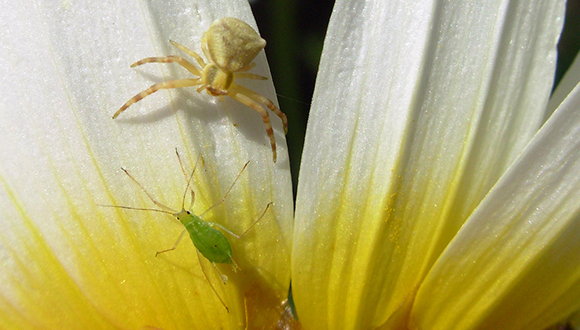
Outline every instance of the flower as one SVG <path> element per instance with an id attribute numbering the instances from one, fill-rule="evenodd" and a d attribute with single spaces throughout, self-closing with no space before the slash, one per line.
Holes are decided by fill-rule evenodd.
<path id="1" fill-rule="evenodd" d="M 547 106 L 552 86 L 556 56 L 556 45 L 563 23 L 565 1 L 509 1 L 486 3 L 471 1 L 365 1 L 337 1 L 327 33 L 307 131 L 297 193 L 292 261 L 292 287 L 298 317 L 305 329 L 542 329 L 565 319 L 580 307 L 580 129 L 580 76 L 576 70 L 562 93 L 568 97 L 551 108 Z M 559 107 L 544 125 L 544 116 Z"/>
<path id="2" fill-rule="evenodd" d="M 8 2 L 2 10 L 2 44 L 0 126 L 0 258 L 3 264 L 0 273 L 0 328 L 78 329 L 83 328 L 223 328 L 256 327 L 278 321 L 289 286 L 289 263 L 293 203 L 286 149 L 280 122 L 273 120 L 278 142 L 278 164 L 272 164 L 272 152 L 259 114 L 231 99 L 220 100 L 191 90 L 160 92 L 133 106 L 115 120 L 110 117 L 128 99 L 154 82 L 166 81 L 168 76 L 186 76 L 181 67 L 169 64 L 152 64 L 132 70 L 128 65 L 144 57 L 180 53 L 169 45 L 169 38 L 200 52 L 200 37 L 216 17 L 234 16 L 254 24 L 248 4 L 244 1 L 178 2 L 101 2 L 87 3 L 41 1 L 26 5 Z M 229 278 L 225 286 L 207 259 L 201 258 L 210 283 L 203 275 L 191 240 L 186 237 L 174 251 L 156 257 L 154 253 L 172 247 L 183 228 L 171 215 L 101 206 L 112 205 L 154 209 L 158 208 L 120 168 L 125 168 L 158 202 L 178 210 L 183 200 L 187 182 L 174 152 L 177 147 L 188 176 L 197 162 L 192 188 L 195 193 L 194 213 L 199 214 L 221 199 L 247 161 L 251 161 L 225 201 L 204 215 L 204 220 L 215 221 L 240 234 L 274 201 L 258 225 L 240 240 L 228 237 L 239 269 L 236 273 L 229 264 L 218 267 Z M 245 84 L 258 92 L 274 99 L 272 80 Z M 253 72 L 269 76 L 264 55 L 260 54 Z M 189 192 L 185 201 L 186 208 L 190 201 Z M 218 298 L 223 298 L 229 312 Z"/>
<path id="3" fill-rule="evenodd" d="M 215 18 L 232 15 L 252 24 L 253 20 L 246 2 L 216 0 L 209 2 L 94 3 L 37 2 L 30 6 L 8 3 L 3 10 L 1 81 L 0 141 L 0 328 L 258 328 L 277 324 L 291 278 L 298 317 L 306 329 L 543 329 L 571 316 L 577 322 L 580 268 L 579 241 L 580 93 L 579 60 L 548 103 L 555 62 L 555 47 L 564 14 L 564 2 L 508 1 L 486 4 L 477 2 L 337 1 L 328 32 L 307 135 L 296 205 L 296 231 L 292 234 L 292 191 L 280 123 L 274 120 L 279 159 L 274 166 L 261 120 L 246 107 L 228 98 L 223 101 L 187 90 L 156 93 L 114 120 L 109 117 L 134 93 L 169 76 L 186 77 L 180 67 L 159 64 L 131 70 L 129 64 L 143 57 L 178 53 L 167 43 L 170 38 L 198 51 L 202 33 Z M 204 220 L 216 221 L 240 234 L 262 213 L 269 202 L 274 202 L 257 227 L 241 240 L 230 239 L 239 271 L 225 264 L 218 269 L 229 277 L 226 286 L 204 258 L 206 279 L 189 238 L 184 239 L 175 251 L 155 257 L 155 252 L 172 247 L 183 227 L 167 214 L 107 207 L 158 208 L 120 168 L 125 167 L 156 201 L 175 209 L 190 201 L 185 177 L 194 169 L 195 214 L 201 214 L 221 199 L 239 173 L 240 177 L 226 201 L 204 215 Z M 249 81 L 243 84 L 274 100 L 272 84 Z M 268 75 L 264 55 L 258 55 L 256 73 Z M 176 147 L 183 162 L 183 171 L 175 155 Z"/>

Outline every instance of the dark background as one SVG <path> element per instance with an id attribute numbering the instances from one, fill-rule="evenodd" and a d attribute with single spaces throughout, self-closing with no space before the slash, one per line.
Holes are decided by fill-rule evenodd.
<path id="1" fill-rule="evenodd" d="M 305 132 L 316 75 L 324 38 L 334 2 L 330 0 L 251 0 L 252 9 L 256 18 L 262 37 L 268 41 L 266 49 L 269 64 L 278 96 L 280 107 L 288 117 L 289 127 L 287 137 L 294 190 L 295 192 Z M 559 47 L 559 55 L 556 76 L 556 83 L 560 81 L 563 75 L 574 59 L 580 48 L 580 0 L 568 0 L 565 24 Z"/>

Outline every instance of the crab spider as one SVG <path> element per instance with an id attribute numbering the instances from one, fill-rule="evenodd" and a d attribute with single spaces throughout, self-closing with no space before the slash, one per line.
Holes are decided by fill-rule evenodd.
<path id="1" fill-rule="evenodd" d="M 263 103 L 281 119 L 284 127 L 284 132 L 287 133 L 287 119 L 285 114 L 269 99 L 247 88 L 235 83 L 237 78 L 245 78 L 263 80 L 268 78 L 247 72 L 255 66 L 253 60 L 266 45 L 266 41 L 260 37 L 254 29 L 244 22 L 235 18 L 223 18 L 215 21 L 203 35 L 201 43 L 201 48 L 209 63 L 205 62 L 199 54 L 171 40 L 172 45 L 194 58 L 201 68 L 201 70 L 181 56 L 150 57 L 143 59 L 131 65 L 132 68 L 147 63 L 177 63 L 191 73 L 200 78 L 174 80 L 155 84 L 131 98 L 113 115 L 113 119 L 133 104 L 161 89 L 168 89 L 197 86 L 198 93 L 206 89 L 208 94 L 220 97 L 229 96 L 258 112 L 261 116 L 270 140 L 274 164 L 277 159 L 276 144 L 272 126 L 268 112 L 262 105 Z"/>

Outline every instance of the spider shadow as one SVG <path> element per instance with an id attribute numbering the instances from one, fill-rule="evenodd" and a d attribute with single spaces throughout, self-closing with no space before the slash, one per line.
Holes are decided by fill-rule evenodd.
<path id="1" fill-rule="evenodd" d="M 189 124 L 191 132 L 199 132 L 199 128 L 195 127 L 194 123 L 196 120 L 206 123 L 217 123 L 224 126 L 220 133 L 210 132 L 215 140 L 220 139 L 220 134 L 224 134 L 240 135 L 249 142 L 264 146 L 271 154 L 270 141 L 260 114 L 251 108 L 228 96 L 226 96 L 220 101 L 219 97 L 207 95 L 205 90 L 198 94 L 194 88 L 189 91 L 185 92 L 180 96 L 185 96 L 183 108 L 184 115 L 189 119 L 185 121 Z M 285 146 L 285 137 L 283 130 L 281 121 L 277 115 L 271 111 L 264 105 L 262 105 L 268 112 L 273 126 L 278 152 Z M 195 108 L 194 110 L 190 103 L 195 103 Z"/>
<path id="2" fill-rule="evenodd" d="M 225 115 L 227 115 L 232 125 L 247 139 L 254 143 L 262 145 L 271 151 L 269 138 L 267 134 L 265 126 L 261 118 L 261 114 L 249 107 L 230 97 L 226 97 L 222 103 L 223 105 Z M 265 106 L 265 105 L 259 104 L 268 112 L 274 131 L 274 135 L 278 149 L 280 149 L 281 143 L 285 139 L 282 126 L 281 121 L 277 115 L 271 111 Z"/>

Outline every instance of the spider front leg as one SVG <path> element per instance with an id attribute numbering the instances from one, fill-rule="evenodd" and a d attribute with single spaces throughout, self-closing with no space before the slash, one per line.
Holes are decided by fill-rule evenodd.
<path id="1" fill-rule="evenodd" d="M 146 63 L 176 63 L 180 65 L 194 75 L 202 77 L 200 71 L 195 66 L 185 59 L 179 56 L 170 55 L 172 56 L 158 57 L 153 57 L 145 58 L 132 64 L 130 67 L 133 68 L 142 65 Z"/>
<path id="2" fill-rule="evenodd" d="M 241 79 L 243 78 L 261 80 L 267 80 L 268 78 L 266 77 L 250 73 L 244 72 L 235 72 L 234 75 L 235 79 Z"/>
<path id="3" fill-rule="evenodd" d="M 185 53 L 195 58 L 197 62 L 200 66 L 203 69 L 206 65 L 205 61 L 202 59 L 200 55 L 184 46 L 178 43 L 171 40 L 170 41 L 171 44 Z"/>
<path id="4" fill-rule="evenodd" d="M 229 96 L 251 108 L 260 113 L 264 124 L 266 129 L 267 134 L 269 137 L 273 154 L 273 162 L 276 163 L 277 157 L 276 144 L 274 134 L 269 115 L 266 109 L 257 102 L 250 98 L 251 97 L 242 92 L 238 92 L 236 89 L 241 86 L 234 83 L 230 91 Z"/>
<path id="5" fill-rule="evenodd" d="M 176 88 L 189 87 L 199 85 L 203 83 L 201 77 L 196 79 L 186 79 L 169 81 L 156 84 L 152 85 L 152 86 L 136 95 L 125 103 L 112 117 L 114 119 L 121 113 L 127 109 L 128 107 L 146 97 L 162 89 L 171 89 Z"/>
<path id="6" fill-rule="evenodd" d="M 261 95 L 251 90 L 240 85 L 234 83 L 231 88 L 235 90 L 239 93 L 245 95 L 250 98 L 256 101 L 260 102 L 264 104 L 272 111 L 282 120 L 284 129 L 284 133 L 286 134 L 288 130 L 287 119 L 286 115 L 277 107 L 276 107 L 272 101 Z M 251 78 L 254 79 L 260 79 L 258 78 Z"/>

